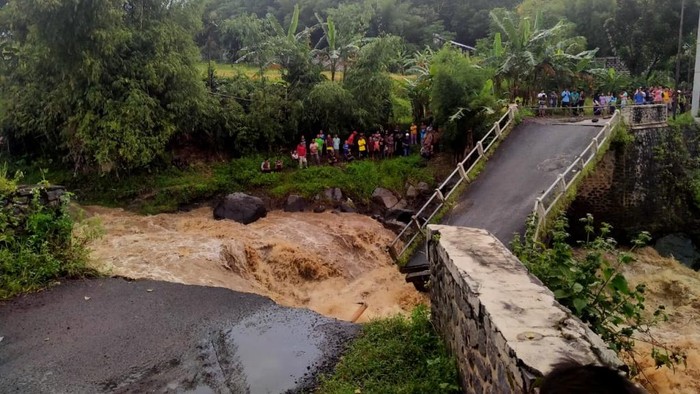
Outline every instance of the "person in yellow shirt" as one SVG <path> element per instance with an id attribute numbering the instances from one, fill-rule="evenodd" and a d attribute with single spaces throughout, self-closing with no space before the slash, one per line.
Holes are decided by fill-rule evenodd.
<path id="1" fill-rule="evenodd" d="M 359 156 L 360 160 L 366 156 L 367 143 L 363 133 L 361 133 L 358 142 L 358 146 Z"/>
<path id="2" fill-rule="evenodd" d="M 414 121 L 410 127 L 410 143 L 411 145 L 415 145 L 417 142 L 417 138 L 418 128 Z"/>
<path id="3" fill-rule="evenodd" d="M 667 107 L 667 108 L 671 109 L 671 92 L 669 88 L 664 88 L 662 95 L 664 105 L 665 103 Z"/>

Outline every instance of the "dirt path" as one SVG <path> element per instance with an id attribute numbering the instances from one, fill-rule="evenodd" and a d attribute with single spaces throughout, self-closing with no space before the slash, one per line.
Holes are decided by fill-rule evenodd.
<path id="1" fill-rule="evenodd" d="M 392 233 L 370 218 L 358 214 L 270 212 L 267 217 L 247 226 L 230 221 L 215 221 L 208 207 L 185 213 L 140 216 L 117 209 L 87 207 L 85 211 L 99 219 L 106 235 L 91 245 L 96 267 L 117 276 L 161 280 L 180 283 L 221 287 L 268 296 L 281 305 L 308 308 L 327 316 L 349 320 L 358 308 L 358 303 L 364 302 L 369 306 L 360 321 L 408 311 L 420 302 L 427 302 L 427 297 L 416 292 L 411 285 L 406 284 L 383 247 L 394 237 Z"/>
<path id="2" fill-rule="evenodd" d="M 652 385 L 646 385 L 650 393 L 694 394 L 700 392 L 700 274 L 684 266 L 675 260 L 661 257 L 653 248 L 644 248 L 637 255 L 638 261 L 627 268 L 625 274 L 633 285 L 642 282 L 647 284 L 646 300 L 647 310 L 653 312 L 658 305 L 665 305 L 669 320 L 652 328 L 654 338 L 674 348 L 683 350 L 687 355 L 687 367 L 679 366 L 675 372 L 667 368 L 656 369 L 653 361 L 650 356 L 651 347 L 644 343 L 638 343 L 636 348 L 641 356 L 637 358 L 641 365 L 643 373 L 648 377 Z"/>

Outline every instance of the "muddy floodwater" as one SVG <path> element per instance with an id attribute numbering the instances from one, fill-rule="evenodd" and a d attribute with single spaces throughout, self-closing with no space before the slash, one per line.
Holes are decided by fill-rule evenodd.
<path id="1" fill-rule="evenodd" d="M 429 301 L 426 296 L 415 291 L 403 278 L 384 249 L 395 235 L 370 218 L 359 214 L 337 213 L 289 213 L 274 211 L 255 223 L 244 225 L 229 220 L 215 221 L 210 208 L 202 208 L 183 213 L 141 216 L 118 209 L 86 207 L 86 211 L 100 222 L 105 234 L 92 244 L 92 257 L 96 268 L 113 275 L 139 279 L 143 278 L 188 284 L 220 287 L 268 296 L 280 305 L 308 308 L 324 315 L 349 321 L 363 302 L 368 307 L 359 321 L 410 311 L 415 305 Z"/>
<path id="2" fill-rule="evenodd" d="M 644 283 L 648 286 L 645 294 L 647 310 L 650 314 L 659 305 L 665 305 L 668 321 L 659 323 L 651 328 L 651 337 L 640 335 L 645 340 L 653 339 L 676 350 L 682 350 L 687 356 L 686 365 L 679 365 L 674 370 L 667 368 L 656 368 L 650 355 L 652 346 L 645 342 L 638 342 L 635 348 L 639 354 L 635 357 L 642 372 L 638 379 L 645 384 L 650 393 L 668 393 L 691 394 L 700 393 L 700 273 L 694 271 L 671 258 L 661 257 L 653 248 L 645 248 L 636 254 L 637 260 L 625 269 L 625 274 L 633 284 Z"/>

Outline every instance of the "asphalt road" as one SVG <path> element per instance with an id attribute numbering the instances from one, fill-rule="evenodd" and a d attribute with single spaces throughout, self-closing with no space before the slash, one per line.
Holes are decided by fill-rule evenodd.
<path id="1" fill-rule="evenodd" d="M 121 279 L 101 279 L 68 282 L 43 292 L 20 297 L 0 304 L 0 393 L 95 393 L 99 392 L 232 393 L 277 393 L 305 391 L 314 386 L 320 373 L 328 371 L 334 366 L 349 340 L 358 332 L 355 325 L 327 318 L 307 310 L 280 307 L 265 297 L 222 289 L 149 281 L 128 281 Z"/>
<path id="2" fill-rule="evenodd" d="M 532 212 L 535 201 L 580 154 L 604 124 L 587 122 L 567 124 L 563 123 L 551 124 L 541 120 L 526 120 L 512 131 L 488 161 L 484 170 L 459 198 L 457 205 L 442 219 L 441 224 L 486 229 L 508 246 L 516 233 L 523 235 L 528 215 Z M 428 265 L 424 250 L 419 250 L 407 265 L 409 269 Z"/>

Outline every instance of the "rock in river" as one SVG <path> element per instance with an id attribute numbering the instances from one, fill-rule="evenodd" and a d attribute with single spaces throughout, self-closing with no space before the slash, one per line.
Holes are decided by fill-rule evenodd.
<path id="1" fill-rule="evenodd" d="M 378 204 L 381 208 L 385 209 L 389 209 L 395 206 L 399 201 L 398 199 L 390 190 L 382 188 L 376 188 L 372 195 L 372 201 Z"/>
<path id="2" fill-rule="evenodd" d="M 262 199 L 242 193 L 234 193 L 226 196 L 216 207 L 214 211 L 214 218 L 218 220 L 225 219 L 229 219 L 244 224 L 252 223 L 267 215 L 267 210 Z"/>

